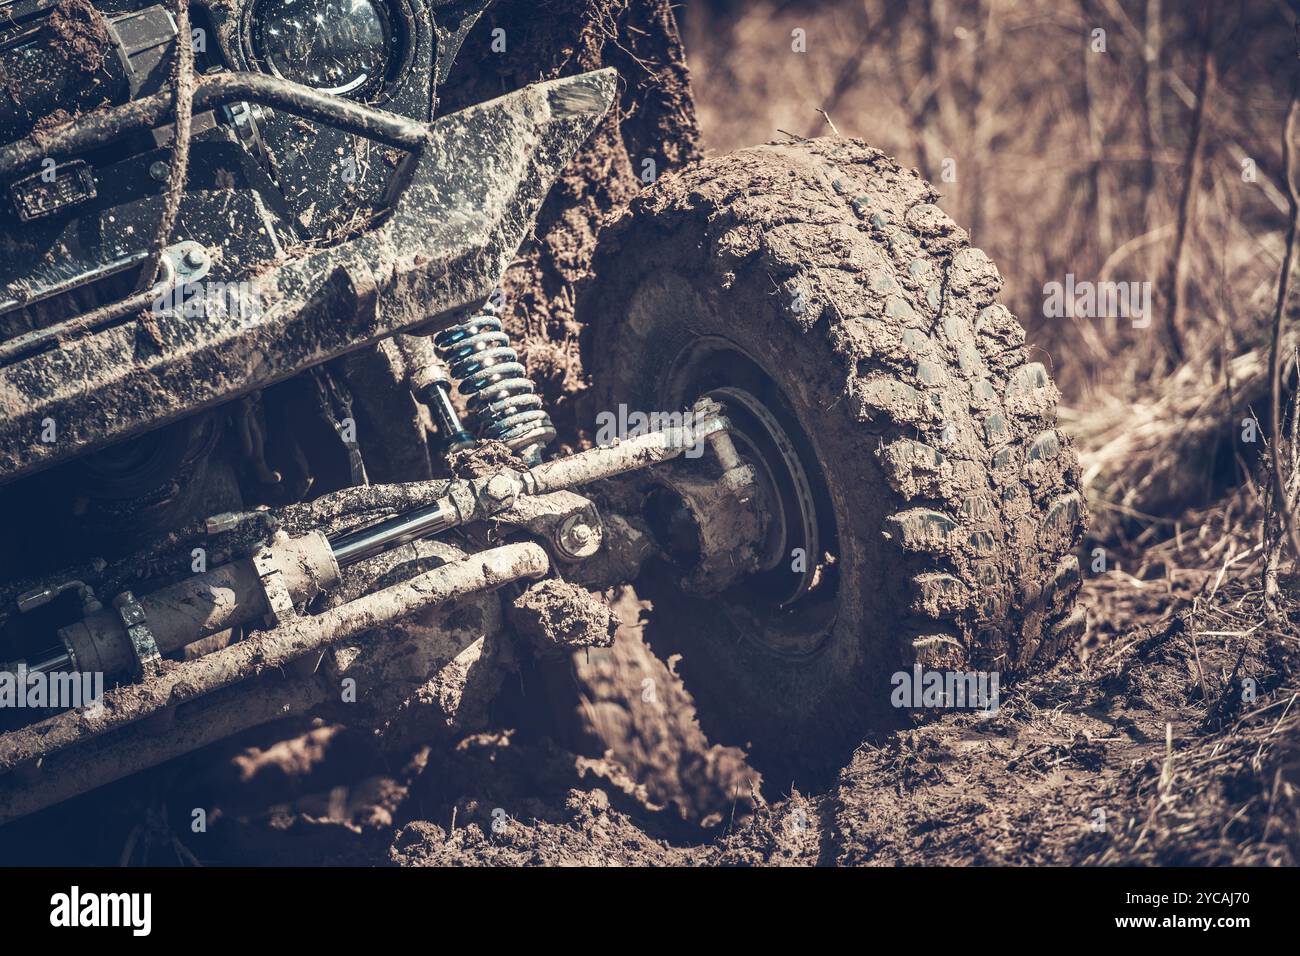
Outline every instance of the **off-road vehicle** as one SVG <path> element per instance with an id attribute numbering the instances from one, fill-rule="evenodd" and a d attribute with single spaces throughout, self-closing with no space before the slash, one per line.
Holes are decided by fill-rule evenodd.
<path id="1" fill-rule="evenodd" d="M 650 575 L 661 610 L 678 615 L 683 675 L 710 713 L 771 759 L 790 759 L 888 716 L 892 674 L 913 668 L 1016 670 L 1051 656 L 1084 622 L 1074 605 L 1084 510 L 1073 451 L 1055 427 L 1056 390 L 998 296 L 1000 278 L 917 174 L 857 140 L 797 139 L 703 160 L 662 132 L 668 116 L 690 112 L 679 45 L 666 3 L 532 4 L 481 0 L 5 0 L 0 28 L 0 483 L 0 654 L 6 679 L 0 751 L 0 821 L 8 821 L 286 714 L 320 713 L 371 727 L 395 748 L 472 728 L 516 661 L 608 640 L 594 593 Z M 519 315 L 556 316 L 586 376 L 557 411 L 521 354 Z M 513 264 L 559 294 L 546 300 L 506 273 Z M 650 65 L 631 51 L 652 40 L 664 55 Z M 619 67 L 581 71 L 594 48 Z"/>

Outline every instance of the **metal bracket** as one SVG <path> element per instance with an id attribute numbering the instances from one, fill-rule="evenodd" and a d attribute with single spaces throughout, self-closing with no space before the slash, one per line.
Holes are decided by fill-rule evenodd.
<path id="1" fill-rule="evenodd" d="M 274 563 L 274 553 L 270 548 L 261 547 L 252 555 L 252 562 L 261 582 L 269 611 L 264 622 L 268 628 L 282 625 L 293 619 L 296 614 L 291 596 L 285 583 L 283 574 Z"/>
<path id="2" fill-rule="evenodd" d="M 125 591 L 114 598 L 113 604 L 126 631 L 131 648 L 138 665 L 137 679 L 144 679 L 160 672 L 161 657 L 157 643 L 147 623 L 145 611 L 131 591 Z"/>
<path id="3" fill-rule="evenodd" d="M 536 496 L 518 496 L 512 506 L 493 515 L 489 523 L 496 526 L 505 525 L 524 529 L 551 543 L 554 547 L 557 557 L 563 561 L 574 562 L 589 558 L 599 551 L 603 542 L 603 523 L 597 508 L 590 499 L 569 491 L 559 491 Z"/>

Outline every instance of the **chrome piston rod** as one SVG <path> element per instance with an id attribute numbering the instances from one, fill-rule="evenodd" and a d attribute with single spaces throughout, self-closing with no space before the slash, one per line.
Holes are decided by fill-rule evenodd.
<path id="1" fill-rule="evenodd" d="M 454 510 L 447 510 L 442 501 L 359 530 L 331 538 L 330 543 L 339 566 L 345 567 L 408 542 L 437 534 L 450 529 L 458 524 Z"/>

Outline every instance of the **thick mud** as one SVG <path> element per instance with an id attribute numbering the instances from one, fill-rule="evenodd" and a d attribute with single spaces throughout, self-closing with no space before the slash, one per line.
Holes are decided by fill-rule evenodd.
<path id="1" fill-rule="evenodd" d="M 804 794 L 745 772 L 742 753 L 711 746 L 691 723 L 690 701 L 668 667 L 649 658 L 635 628 L 622 628 L 614 653 L 645 662 L 606 671 L 623 675 L 623 686 L 601 692 L 639 695 L 650 673 L 660 699 L 637 712 L 630 733 L 643 747 L 631 759 L 592 761 L 504 731 L 462 741 L 444 776 L 427 767 L 412 781 L 388 846 L 361 854 L 366 860 L 406 864 L 1008 864 L 1296 864 L 1298 692 L 1300 688 L 1300 646 L 1293 635 L 1299 609 L 1293 608 L 1282 630 L 1242 624 L 1263 619 L 1258 595 L 1235 585 L 1199 611 L 1186 610 L 1163 622 L 1119 628 L 1085 651 L 1007 689 L 996 715 L 947 714 L 861 744 L 830 787 Z M 359 808 L 348 824 L 364 831 L 369 810 Z M 600 720 L 601 700 L 585 701 Z"/>
<path id="2" fill-rule="evenodd" d="M 102 68 L 110 40 L 107 23 L 100 11 L 87 0 L 62 0 L 52 10 L 46 27 L 51 47 L 55 53 L 90 79 Z"/>
<path id="3" fill-rule="evenodd" d="M 510 623 L 518 636 L 529 643 L 539 657 L 557 657 L 582 648 L 603 648 L 612 645 L 618 622 L 612 609 L 603 601 L 580 586 L 553 577 L 531 585 L 513 600 L 507 612 Z"/>
<path id="4" fill-rule="evenodd" d="M 1092 640 L 1047 671 L 1004 688 L 996 715 L 926 713 L 916 726 L 863 741 L 835 778 L 819 789 L 801 793 L 783 781 L 763 781 L 745 767 L 741 751 L 711 744 L 695 724 L 691 701 L 670 667 L 648 654 L 636 617 L 648 611 L 625 594 L 613 667 L 593 659 L 586 682 L 600 693 L 579 703 L 595 717 L 633 714 L 624 753 L 595 757 L 575 753 L 501 712 L 497 729 L 465 736 L 450 751 L 423 749 L 394 764 L 363 733 L 320 722 L 280 725 L 36 816 L 5 847 L 12 862 L 432 865 L 1283 864 L 1300 863 L 1297 732 L 1300 728 L 1300 605 L 1268 624 L 1257 592 L 1233 583 L 1160 621 L 1102 621 Z M 1114 601 L 1112 584 L 1089 582 L 1083 598 L 1094 606 Z M 646 703 L 639 709 L 603 706 L 617 694 Z M 197 809 L 204 810 L 205 832 L 192 829 Z"/>

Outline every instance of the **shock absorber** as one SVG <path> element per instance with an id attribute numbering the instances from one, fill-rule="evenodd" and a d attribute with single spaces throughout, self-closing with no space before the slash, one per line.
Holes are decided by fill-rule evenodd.
<path id="1" fill-rule="evenodd" d="M 422 404 L 429 408 L 437 427 L 444 453 L 471 447 L 475 442 L 474 436 L 464 429 L 449 394 L 454 384 L 446 364 L 438 354 L 432 342 L 423 336 L 399 335 L 396 339 L 396 344 L 406 363 L 411 391 Z"/>
<path id="2" fill-rule="evenodd" d="M 530 465 L 540 463 L 543 448 L 556 437 L 556 432 L 542 402 L 502 327 L 498 306 L 488 302 L 467 322 L 445 329 L 434 338 L 435 347 L 446 362 L 461 394 L 467 396 L 468 423 L 478 438 L 500 440 L 517 453 Z"/>

